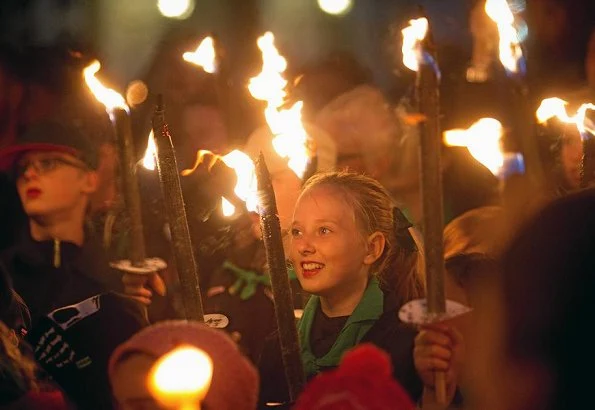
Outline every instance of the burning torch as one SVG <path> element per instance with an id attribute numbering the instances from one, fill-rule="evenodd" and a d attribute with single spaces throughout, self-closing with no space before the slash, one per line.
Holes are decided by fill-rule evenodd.
<path id="1" fill-rule="evenodd" d="M 423 227 L 427 299 L 427 307 L 429 314 L 438 316 L 446 311 L 444 284 L 445 269 L 443 254 L 443 208 L 441 154 L 441 138 L 439 116 L 439 92 L 440 72 L 427 35 L 430 25 L 425 17 L 410 21 L 409 26 L 402 30 L 403 38 L 403 62 L 406 67 L 417 72 L 416 91 L 419 111 L 423 118 L 420 130 L 420 175 L 423 217 Z M 436 399 L 440 403 L 446 403 L 446 385 L 444 372 L 435 372 Z"/>
<path id="2" fill-rule="evenodd" d="M 126 212 L 130 222 L 130 239 L 129 254 L 130 260 L 111 263 L 114 268 L 124 272 L 141 275 L 153 274 L 166 268 L 165 262 L 158 258 L 146 258 L 144 235 L 142 220 L 139 189 L 136 172 L 136 161 L 134 157 L 134 149 L 129 112 L 129 108 L 122 96 L 115 91 L 104 86 L 95 76 L 101 66 L 99 61 L 95 61 L 83 70 L 83 75 L 88 86 L 95 96 L 105 107 L 115 129 L 119 146 L 120 164 L 121 190 L 123 194 Z"/>

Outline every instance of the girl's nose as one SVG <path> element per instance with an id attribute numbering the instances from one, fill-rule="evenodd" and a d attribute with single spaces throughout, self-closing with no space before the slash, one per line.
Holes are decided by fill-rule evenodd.
<path id="1" fill-rule="evenodd" d="M 315 253 L 315 247 L 314 247 L 312 242 L 308 239 L 308 237 L 304 235 L 303 237 L 298 239 L 296 244 L 298 252 L 302 255 L 309 255 Z"/>

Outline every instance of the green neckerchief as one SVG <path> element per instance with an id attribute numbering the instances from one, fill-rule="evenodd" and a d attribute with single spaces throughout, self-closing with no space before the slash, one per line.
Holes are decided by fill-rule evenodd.
<path id="1" fill-rule="evenodd" d="M 357 345 L 363 337 L 383 313 L 384 293 L 380 290 L 377 278 L 372 278 L 369 283 L 359 303 L 348 319 L 330 350 L 327 354 L 320 358 L 316 358 L 310 348 L 310 337 L 311 327 L 321 299 L 317 296 L 312 296 L 309 300 L 304 309 L 302 317 L 298 324 L 301 349 L 301 355 L 305 372 L 308 378 L 318 373 L 322 367 L 337 367 L 345 351 Z"/>
<path id="2" fill-rule="evenodd" d="M 236 280 L 228 290 L 230 294 L 235 294 L 239 292 L 239 296 L 241 300 L 246 300 L 252 297 L 255 293 L 258 285 L 261 284 L 268 287 L 271 287 L 270 276 L 266 274 L 262 274 L 254 271 L 243 269 L 227 260 L 223 263 L 222 268 L 231 272 L 236 276 Z M 294 269 L 288 269 L 288 275 L 290 280 L 296 279 L 296 275 Z"/>

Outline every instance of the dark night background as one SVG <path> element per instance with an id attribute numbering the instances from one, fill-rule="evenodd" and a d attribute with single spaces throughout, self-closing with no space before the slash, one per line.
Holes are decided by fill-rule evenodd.
<path id="1" fill-rule="evenodd" d="M 103 64 L 102 77 L 120 91 L 133 79 L 145 79 L 176 65 L 171 54 L 181 44 L 195 44 L 209 32 L 217 33 L 226 49 L 231 68 L 230 79 L 235 84 L 236 126 L 235 138 L 241 140 L 261 121 L 260 110 L 244 93 L 248 78 L 260 70 L 260 57 L 254 40 L 267 29 L 275 33 L 277 46 L 289 62 L 289 71 L 294 73 L 334 52 L 349 52 L 371 73 L 373 80 L 395 102 L 410 88 L 414 76 L 394 59 L 400 59 L 400 30 L 409 19 L 418 15 L 420 5 L 424 8 L 431 21 L 444 79 L 442 88 L 444 128 L 468 126 L 475 119 L 489 114 L 507 123 L 509 91 L 503 79 L 496 78 L 487 84 L 473 85 L 465 82 L 465 71 L 471 58 L 472 40 L 469 30 L 469 12 L 477 0 L 353 0 L 353 8 L 344 16 L 334 16 L 323 13 L 315 0 L 197 0 L 192 16 L 184 20 L 167 19 L 160 14 L 155 0 L 3 0 L 0 6 L 0 43 L 23 50 L 52 47 L 82 51 L 85 56 L 98 58 Z M 567 92 L 584 84 L 584 53 L 595 15 L 593 0 L 516 0 L 509 3 L 526 8 L 521 15 L 530 27 L 526 45 L 529 73 L 527 79 L 535 99 L 554 92 Z M 25 69 L 38 71 L 51 70 L 50 65 L 40 57 Z"/>

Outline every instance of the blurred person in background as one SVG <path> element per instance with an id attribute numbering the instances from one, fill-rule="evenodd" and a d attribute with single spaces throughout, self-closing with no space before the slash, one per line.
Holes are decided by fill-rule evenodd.
<path id="1" fill-rule="evenodd" d="M 29 328 L 24 340 L 30 347 L 31 355 L 44 370 L 43 374 L 62 390 L 73 408 L 91 410 L 109 410 L 114 408 L 107 372 L 109 357 L 117 346 L 148 325 L 145 314 L 137 303 L 122 295 L 108 292 L 92 296 L 77 303 L 59 307 L 36 321 L 34 326 Z"/>
<path id="2" fill-rule="evenodd" d="M 383 96 L 380 90 L 371 83 L 371 74 L 350 55 L 345 53 L 334 53 L 323 60 L 310 66 L 304 67 L 298 76 L 291 98 L 304 101 L 303 117 L 326 132 L 334 141 L 337 148 L 337 169 L 348 169 L 355 172 L 364 172 L 381 181 L 390 165 L 391 157 L 386 155 L 391 149 L 398 137 L 399 131 L 388 102 Z"/>
<path id="3" fill-rule="evenodd" d="M 444 232 L 444 242 L 446 273 L 445 280 L 445 292 L 446 298 L 472 308 L 479 304 L 483 296 L 483 286 L 499 277 L 498 257 L 505 245 L 506 225 L 504 210 L 499 207 L 483 207 L 469 211 L 455 219 L 446 226 Z M 470 312 L 441 323 L 422 326 L 415 340 L 414 356 L 416 368 L 424 383 L 424 393 L 421 403 L 423 409 L 436 409 L 459 408 L 468 403 L 464 400 L 469 390 L 468 367 L 478 366 L 478 362 L 471 362 L 466 353 L 466 345 L 472 337 L 477 326 L 474 313 Z M 447 403 L 440 405 L 435 401 L 434 372 L 443 370 L 447 375 Z"/>
<path id="4" fill-rule="evenodd" d="M 233 172 L 220 164 L 209 170 L 208 163 L 214 157 L 207 155 L 201 165 L 197 163 L 198 150 L 207 150 L 218 155 L 224 155 L 234 149 L 228 132 L 225 113 L 220 104 L 216 82 L 211 74 L 206 73 L 199 67 L 184 60 L 181 54 L 196 48 L 198 41 L 195 33 L 185 33 L 170 34 L 159 47 L 149 69 L 141 76 L 147 88 L 147 97 L 136 104 L 131 114 L 138 158 L 142 157 L 147 145 L 147 138 L 151 130 L 151 121 L 154 111 L 156 94 L 163 94 L 166 119 L 175 150 L 188 222 L 196 259 L 200 272 L 200 285 L 203 290 L 207 288 L 213 271 L 219 267 L 222 262 L 224 248 L 228 244 L 230 220 L 223 217 L 221 210 L 221 196 L 233 191 L 234 179 Z M 149 170 L 139 164 L 137 176 L 139 181 L 147 253 L 162 258 L 168 262 L 169 267 L 163 274 L 164 284 L 167 289 L 166 297 L 171 308 L 159 308 L 163 303 L 150 284 L 140 278 L 134 283 L 129 284 L 130 290 L 142 297 L 145 303 L 150 303 L 149 311 L 155 312 L 154 319 L 171 319 L 183 316 L 180 282 L 174 266 L 170 234 L 157 169 Z M 112 228 L 114 248 L 120 250 L 126 247 L 125 226 L 118 217 Z M 163 65 L 165 59 L 169 64 Z"/>
<path id="5" fill-rule="evenodd" d="M 38 379 L 39 368 L 35 361 L 21 351 L 18 340 L 14 336 L 13 330 L 0 321 L 0 408 L 8 410 L 66 410 L 70 408 L 61 391 L 55 386 L 50 387 L 47 383 Z"/>
<path id="6" fill-rule="evenodd" d="M 295 99 L 304 99 L 304 116 L 331 136 L 337 147 L 337 170 L 347 169 L 368 174 L 379 180 L 389 191 L 408 217 L 418 225 L 421 221 L 421 201 L 419 183 L 419 120 L 409 96 L 405 95 L 396 106 L 390 103 L 378 87 L 371 83 L 370 75 L 351 56 L 339 54 L 331 56 L 319 63 L 304 69 L 302 75 L 298 77 L 294 92 Z M 446 222 L 475 207 L 498 204 L 497 179 L 482 165 L 477 162 L 465 149 L 454 148 L 443 148 L 443 182 Z"/>
<path id="7" fill-rule="evenodd" d="M 583 163 L 584 147 L 581 135 L 574 124 L 566 124 L 556 121 L 549 121 L 547 127 L 543 131 L 543 137 L 548 138 L 550 142 L 549 153 L 549 158 L 551 162 L 550 175 L 548 182 L 552 192 L 552 196 L 557 197 L 580 189 L 583 181 Z"/>
<path id="8" fill-rule="evenodd" d="M 558 194 L 563 194 L 580 189 L 583 184 L 583 164 L 589 167 L 588 160 L 583 163 L 584 150 L 583 138 L 594 137 L 585 131 L 587 135 L 582 136 L 574 124 L 567 124 L 557 123 L 554 129 L 557 134 L 551 148 L 554 156 L 553 183 Z M 569 103 L 566 107 L 567 112 L 573 115 L 583 103 L 595 103 L 595 29 L 591 34 L 585 55 L 584 67 L 587 84 L 573 92 L 567 93 L 562 97 Z M 585 120 L 588 124 L 588 128 L 593 128 L 595 117 L 592 115 L 593 111 L 589 110 L 586 114 Z M 586 169 L 586 179 L 584 183 L 588 186 L 592 184 L 590 170 Z"/>
<path id="9" fill-rule="evenodd" d="M 592 213 L 595 197 L 591 189 L 556 200 L 546 207 L 521 227 L 507 247 L 502 259 L 502 276 L 485 287 L 484 296 L 476 306 L 477 324 L 473 345 L 474 349 L 469 351 L 476 366 L 469 378 L 473 388 L 469 402 L 482 409 L 516 410 L 584 408 L 591 400 L 591 378 L 587 374 L 593 366 L 593 356 L 584 352 L 589 351 L 591 343 L 585 332 L 585 325 L 589 323 L 595 311 L 592 294 L 595 290 L 595 261 L 593 252 L 595 223 Z"/>
<path id="10" fill-rule="evenodd" d="M 56 386 L 50 389 L 44 381 L 40 380 L 39 373 L 40 369 L 31 356 L 30 348 L 23 341 L 24 329 L 30 328 L 30 316 L 26 306 L 20 297 L 12 288 L 10 279 L 5 271 L 0 269 L 0 407 L 4 409 L 67 409 L 66 405 L 62 394 Z"/>
<path id="11" fill-rule="evenodd" d="M 589 40 L 584 55 L 584 76 L 586 81 L 582 87 L 573 92 L 565 93 L 567 94 L 562 97 L 569 102 L 569 106 L 567 108 L 569 112 L 573 112 L 580 107 L 581 104 L 595 101 L 595 27 L 589 36 Z"/>
<path id="12" fill-rule="evenodd" d="M 213 369 L 212 380 L 205 398 L 201 403 L 201 408 L 223 410 L 252 410 L 256 408 L 258 393 L 258 373 L 249 360 L 241 354 L 236 345 L 225 333 L 220 330 L 210 328 L 203 323 L 187 321 L 164 321 L 144 329 L 119 346 L 111 357 L 108 370 L 115 400 L 121 410 L 148 409 L 165 409 L 148 389 L 150 372 L 157 360 L 177 347 L 188 345 L 202 350 L 212 359 Z"/>

